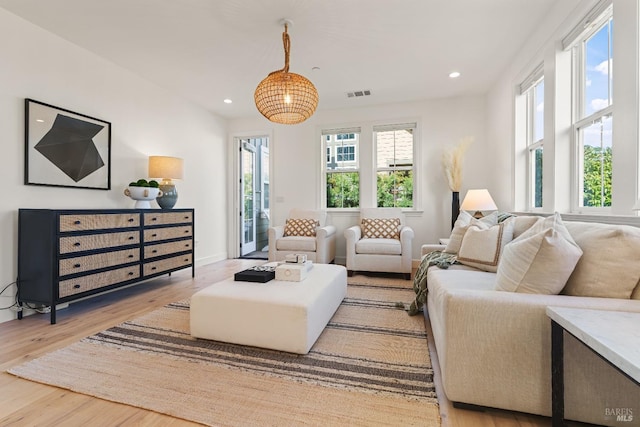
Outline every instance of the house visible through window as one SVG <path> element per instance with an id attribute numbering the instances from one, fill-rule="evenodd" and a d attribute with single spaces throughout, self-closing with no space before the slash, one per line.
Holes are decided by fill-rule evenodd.
<path id="1" fill-rule="evenodd" d="M 377 207 L 414 207 L 414 134 L 416 123 L 400 125 L 380 126 L 374 127 L 374 138 L 376 158 Z"/>
<path id="2" fill-rule="evenodd" d="M 323 131 L 324 151 L 326 155 L 325 170 L 326 194 L 326 208 L 356 208 L 360 206 L 360 171 L 358 158 L 360 129 L 345 131 Z"/>

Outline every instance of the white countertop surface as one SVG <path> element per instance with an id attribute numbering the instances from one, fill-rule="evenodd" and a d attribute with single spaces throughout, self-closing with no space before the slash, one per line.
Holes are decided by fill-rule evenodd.
<path id="1" fill-rule="evenodd" d="M 587 345 L 612 363 L 636 381 L 640 382 L 640 313 L 571 308 L 563 307 L 547 307 L 546 311 L 548 316 Z"/>

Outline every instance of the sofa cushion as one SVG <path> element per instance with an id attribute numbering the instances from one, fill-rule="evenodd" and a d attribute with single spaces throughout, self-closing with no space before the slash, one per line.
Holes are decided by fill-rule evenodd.
<path id="1" fill-rule="evenodd" d="M 399 239 L 399 228 L 401 224 L 400 218 L 361 218 L 361 225 L 363 238 Z"/>
<path id="2" fill-rule="evenodd" d="M 632 226 L 597 223 L 567 222 L 567 227 L 584 253 L 568 281 L 563 293 L 568 295 L 619 298 L 630 298 L 640 279 L 640 265 L 638 259 L 640 252 L 640 229 Z"/>
<path id="3" fill-rule="evenodd" d="M 636 286 L 634 290 L 631 295 L 631 299 L 640 300 L 640 281 Z"/>
<path id="4" fill-rule="evenodd" d="M 288 236 L 278 239 L 276 242 L 276 246 L 277 250 L 286 251 L 295 251 L 316 252 L 316 237 L 300 236 Z"/>
<path id="5" fill-rule="evenodd" d="M 561 292 L 582 254 L 581 250 L 569 234 L 558 213 L 536 223 L 505 247 L 497 272 L 496 285 L 496 290 L 540 294 L 557 294 Z"/>
<path id="6" fill-rule="evenodd" d="M 506 221 L 486 229 L 484 229 L 476 225 L 469 226 L 463 238 L 457 259 L 458 262 L 489 272 L 496 272 L 503 248 L 512 240 L 513 232 L 513 221 Z"/>
<path id="7" fill-rule="evenodd" d="M 498 223 L 498 212 L 494 212 L 491 214 L 479 219 L 474 218 L 473 216 L 466 211 L 461 211 L 455 223 L 447 245 L 444 252 L 456 254 L 459 252 L 463 238 L 469 226 L 474 225 L 481 229 L 486 229 Z"/>
<path id="8" fill-rule="evenodd" d="M 523 216 L 514 216 L 508 219 L 508 221 L 513 221 L 514 225 L 513 236 L 514 240 L 531 227 L 539 221 L 545 220 L 543 217 L 522 215 Z"/>
<path id="9" fill-rule="evenodd" d="M 396 239 L 376 238 L 362 238 L 355 245 L 355 252 L 358 254 L 393 255 L 401 255 L 401 245 L 400 241 Z"/>
<path id="10" fill-rule="evenodd" d="M 284 236 L 316 236 L 316 229 L 319 225 L 318 220 L 312 219 L 290 219 L 292 218 L 286 220 L 286 223 L 284 231 Z"/>

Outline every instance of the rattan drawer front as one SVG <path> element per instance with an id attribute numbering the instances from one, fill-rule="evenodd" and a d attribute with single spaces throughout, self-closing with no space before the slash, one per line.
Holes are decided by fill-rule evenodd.
<path id="1" fill-rule="evenodd" d="M 123 232 L 103 234 L 96 234 L 80 236 L 75 236 L 61 237 L 59 240 L 60 252 L 61 254 L 78 252 L 82 251 L 136 244 L 140 243 L 140 235 L 138 231 L 131 231 L 127 232 Z"/>
<path id="2" fill-rule="evenodd" d="M 184 237 L 188 237 L 192 236 L 192 226 L 183 226 L 179 227 L 160 228 L 152 229 L 144 229 L 144 241 L 145 243 L 158 241 L 176 238 Z"/>
<path id="3" fill-rule="evenodd" d="M 109 267 L 116 266 L 122 264 L 138 261 L 140 256 L 140 251 L 137 247 L 136 249 L 130 249 L 78 257 L 59 260 L 59 275 L 61 276 Z"/>
<path id="4" fill-rule="evenodd" d="M 192 240 L 185 240 L 181 241 L 160 244 L 150 245 L 145 246 L 144 251 L 144 258 L 147 259 L 164 255 L 185 251 L 191 250 L 193 246 Z"/>
<path id="5" fill-rule="evenodd" d="M 193 222 L 192 212 L 170 212 L 168 213 L 144 213 L 144 222 L 145 226 L 162 225 L 170 224 L 189 223 Z"/>
<path id="6" fill-rule="evenodd" d="M 59 282 L 59 299 L 76 294 L 100 288 L 137 278 L 139 277 L 139 265 L 133 266 L 85 276 L 74 279 L 63 280 Z"/>
<path id="7" fill-rule="evenodd" d="M 179 256 L 165 259 L 153 262 L 144 263 L 143 270 L 144 277 L 145 276 L 151 275 L 181 267 L 189 265 L 192 263 L 192 256 L 193 255 L 189 254 Z"/>
<path id="8" fill-rule="evenodd" d="M 134 227 L 140 226 L 140 214 L 136 213 L 128 213 L 126 214 L 106 214 L 84 215 L 80 214 L 66 215 L 60 215 L 59 220 L 59 227 L 61 232 L 80 231 L 103 229 L 108 229 Z"/>

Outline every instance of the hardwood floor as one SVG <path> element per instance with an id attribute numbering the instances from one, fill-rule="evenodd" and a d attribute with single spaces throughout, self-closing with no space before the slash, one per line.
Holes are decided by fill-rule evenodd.
<path id="1" fill-rule="evenodd" d="M 39 314 L 0 324 L 0 397 L 0 425 L 5 426 L 111 426 L 115 425 L 156 426 L 180 426 L 197 425 L 187 421 L 129 406 L 99 399 L 18 378 L 6 373 L 7 369 L 127 320 L 141 315 L 174 301 L 188 298 L 197 291 L 238 271 L 263 262 L 258 260 L 228 260 L 196 268 L 196 279 L 191 278 L 190 270 L 186 270 L 148 282 L 73 304 L 69 308 L 58 311 L 57 325 L 49 325 L 49 315 Z M 476 411 L 454 408 L 441 390 L 438 365 L 433 342 L 429 342 L 440 406 L 443 427 L 464 427 L 551 426 L 549 418 L 496 410 Z M 430 338 L 430 326 L 427 320 L 427 326 Z"/>

